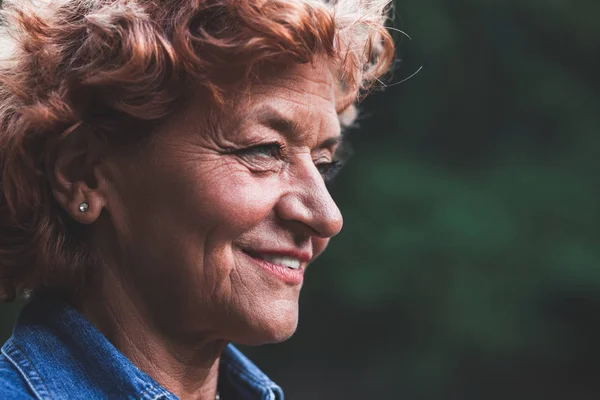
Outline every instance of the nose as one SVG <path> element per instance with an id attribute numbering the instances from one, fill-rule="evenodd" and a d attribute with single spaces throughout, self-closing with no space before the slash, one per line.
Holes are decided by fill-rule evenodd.
<path id="1" fill-rule="evenodd" d="M 320 173 L 311 160 L 295 170 L 289 184 L 290 188 L 278 201 L 275 208 L 278 216 L 284 220 L 298 222 L 309 229 L 309 235 L 324 238 L 330 238 L 338 234 L 342 230 L 343 219 L 340 211 L 330 194 Z"/>

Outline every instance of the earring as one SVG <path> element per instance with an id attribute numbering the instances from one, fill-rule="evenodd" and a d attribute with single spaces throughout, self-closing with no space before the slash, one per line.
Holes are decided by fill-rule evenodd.
<path id="1" fill-rule="evenodd" d="M 88 210 L 89 206 L 88 203 L 84 202 L 82 202 L 79 206 L 79 210 L 84 213 Z"/>

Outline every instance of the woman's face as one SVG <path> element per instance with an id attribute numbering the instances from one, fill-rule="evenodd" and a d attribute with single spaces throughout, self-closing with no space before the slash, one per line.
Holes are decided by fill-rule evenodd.
<path id="1" fill-rule="evenodd" d="M 325 249 L 330 238 L 342 229 L 342 215 L 327 191 L 322 173 L 330 169 L 340 137 L 340 129 L 334 101 L 334 86 L 325 62 L 292 67 L 277 78 L 251 87 L 221 123 L 222 130 L 208 130 L 201 109 L 202 99 L 194 100 L 160 129 L 149 146 L 133 159 L 118 162 L 111 175 L 113 190 L 106 205 L 119 252 L 117 267 L 126 290 L 163 331 L 193 340 L 194 335 L 207 335 L 244 344 L 257 344 L 281 341 L 291 336 L 297 326 L 299 294 L 307 265 Z"/>

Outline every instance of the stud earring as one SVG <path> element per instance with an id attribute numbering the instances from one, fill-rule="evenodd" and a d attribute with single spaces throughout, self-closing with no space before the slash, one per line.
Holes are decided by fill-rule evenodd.
<path id="1" fill-rule="evenodd" d="M 79 210 L 84 213 L 88 210 L 89 206 L 88 203 L 84 202 L 82 202 L 79 206 Z"/>

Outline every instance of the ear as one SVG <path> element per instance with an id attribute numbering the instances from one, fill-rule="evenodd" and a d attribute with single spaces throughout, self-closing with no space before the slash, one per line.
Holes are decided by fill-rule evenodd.
<path id="1" fill-rule="evenodd" d="M 52 160 L 48 162 L 49 179 L 53 194 L 59 205 L 76 221 L 83 224 L 90 224 L 97 220 L 106 204 L 107 184 L 105 177 L 102 172 L 101 163 L 106 150 L 105 146 L 93 131 L 84 125 L 78 125 L 66 137 L 60 140 L 56 146 Z M 87 207 L 81 205 L 87 203 Z"/>

